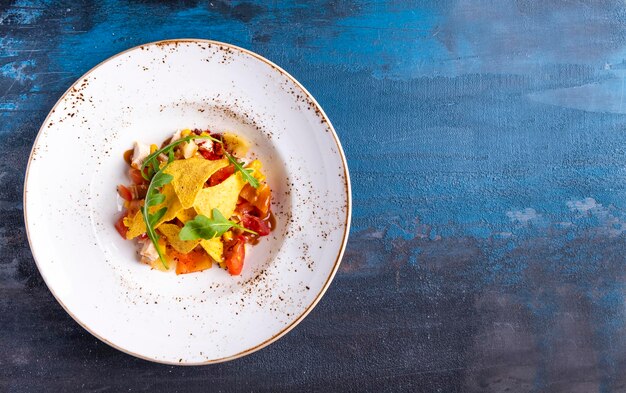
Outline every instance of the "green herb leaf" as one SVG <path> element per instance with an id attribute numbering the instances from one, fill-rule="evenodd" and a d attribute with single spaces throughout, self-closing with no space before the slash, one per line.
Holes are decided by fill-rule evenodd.
<path id="1" fill-rule="evenodd" d="M 150 197 L 146 199 L 145 203 L 150 207 L 158 205 L 164 202 L 166 198 L 164 194 L 158 193 L 153 193 Z"/>
<path id="2" fill-rule="evenodd" d="M 165 173 L 161 170 L 152 178 L 152 183 L 155 188 L 159 188 L 169 183 L 173 180 L 173 176 L 169 174 Z"/>
<path id="3" fill-rule="evenodd" d="M 166 269 L 170 269 L 166 261 L 158 244 L 159 237 L 155 230 L 154 231 L 153 225 L 149 224 L 150 219 L 144 207 L 141 211 L 144 218 L 144 222 L 146 223 L 147 231 L 146 233 L 150 240 L 152 242 L 163 265 Z"/>
<path id="4" fill-rule="evenodd" d="M 198 215 L 193 219 L 187 222 L 181 230 L 178 237 L 182 240 L 210 239 L 222 236 L 225 232 L 234 227 L 250 233 L 257 234 L 257 233 L 226 219 L 217 208 L 212 209 L 212 218 L 209 218 L 203 215 Z"/>
<path id="5" fill-rule="evenodd" d="M 149 215 L 149 218 L 150 224 L 153 228 L 159 220 L 165 215 L 167 211 L 167 207 L 163 207 L 155 212 L 155 213 Z"/>
<path id="6" fill-rule="evenodd" d="M 250 184 L 253 188 L 259 188 L 260 184 L 258 180 L 253 176 L 252 177 L 253 169 L 243 168 L 243 165 L 237 161 L 235 157 L 226 152 L 224 153 L 228 159 L 234 166 L 236 171 L 239 171 L 242 175 L 243 180 Z"/>
<path id="7" fill-rule="evenodd" d="M 163 172 L 167 167 L 167 163 L 164 167 L 157 171 L 150 181 L 146 195 L 144 205 L 141 211 L 146 227 L 146 234 L 153 244 L 162 263 L 167 270 L 169 267 L 158 244 L 159 237 L 154 228 L 155 224 L 167 213 L 167 207 L 163 207 L 151 214 L 149 209 L 153 206 L 156 206 L 164 202 L 166 197 L 157 189 L 169 183 L 173 180 L 173 176 L 170 175 Z"/>

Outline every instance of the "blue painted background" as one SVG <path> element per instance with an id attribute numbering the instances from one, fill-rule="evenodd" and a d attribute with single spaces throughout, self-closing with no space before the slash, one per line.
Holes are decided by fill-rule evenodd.
<path id="1" fill-rule="evenodd" d="M 255 391 L 297 390 L 490 392 L 511 391 L 626 392 L 626 262 L 626 105 L 626 5 L 621 1 L 580 2 L 560 0 L 328 1 L 90 1 L 81 2 L 20 0 L 0 3 L 0 299 L 0 387 L 15 392 L 65 388 L 193 391 L 207 389 Z M 354 204 L 353 229 L 342 268 L 324 300 L 300 326 L 273 346 L 232 363 L 195 369 L 160 366 L 133 359 L 98 342 L 66 316 L 43 285 L 27 246 L 22 217 L 22 184 L 28 153 L 41 123 L 56 100 L 75 79 L 101 61 L 122 50 L 151 40 L 192 37 L 226 41 L 255 51 L 284 67 L 309 89 L 328 113 L 343 143 L 352 175 Z"/>

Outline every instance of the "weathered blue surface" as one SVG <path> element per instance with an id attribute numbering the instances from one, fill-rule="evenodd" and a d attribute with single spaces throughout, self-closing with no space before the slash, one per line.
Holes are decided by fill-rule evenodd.
<path id="1" fill-rule="evenodd" d="M 295 390 L 519 391 L 614 392 L 626 390 L 626 322 L 625 318 L 626 246 L 626 5 L 621 1 L 588 2 L 507 0 L 499 1 L 313 1 L 291 2 L 113 1 L 83 2 L 22 0 L 0 4 L 0 270 L 0 390 L 19 391 L 71 388 L 139 391 L 207 389 L 258 391 Z M 192 369 L 154 365 L 128 357 L 98 342 L 74 323 L 54 301 L 38 275 L 26 243 L 21 208 L 23 176 L 30 147 L 47 112 L 72 81 L 105 58 L 143 42 L 180 37 L 211 38 L 246 47 L 280 64 L 308 87 L 329 114 L 344 145 L 352 174 L 354 203 L 353 230 L 341 271 L 323 301 L 297 329 L 267 349 L 228 364 Z"/>

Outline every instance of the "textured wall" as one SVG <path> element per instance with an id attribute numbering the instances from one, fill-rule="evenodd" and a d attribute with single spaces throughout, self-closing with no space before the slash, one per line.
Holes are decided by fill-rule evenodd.
<path id="1" fill-rule="evenodd" d="M 209 388 L 246 391 L 309 390 L 506 391 L 612 392 L 626 390 L 625 288 L 626 220 L 626 109 L 624 101 L 626 61 L 626 5 L 621 1 L 536 1 L 521 0 L 369 1 L 232 2 L 220 1 L 20 1 L 0 3 L 0 317 L 0 390 L 25 391 L 84 387 L 101 391 Z M 251 49 L 283 66 L 308 88 L 327 111 L 344 145 L 352 175 L 354 204 L 353 230 L 341 270 L 323 301 L 301 325 L 277 343 L 246 358 L 226 364 L 200 368 L 177 368 L 147 363 L 115 351 L 86 333 L 63 312 L 42 282 L 27 245 L 22 216 L 23 175 L 32 142 L 45 115 L 69 84 L 96 64 L 121 50 L 149 41 L 184 36 L 225 41 Z"/>

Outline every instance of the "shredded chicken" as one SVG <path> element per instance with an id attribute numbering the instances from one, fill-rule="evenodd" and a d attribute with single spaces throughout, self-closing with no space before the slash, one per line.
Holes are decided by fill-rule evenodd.
<path id="1" fill-rule="evenodd" d="M 150 146 L 135 141 L 134 148 L 131 162 L 131 166 L 136 169 L 140 168 L 142 164 L 144 159 L 150 154 Z"/>
<path id="2" fill-rule="evenodd" d="M 141 257 L 141 262 L 143 263 L 150 264 L 159 258 L 157 251 L 153 244 L 150 240 L 146 239 L 143 243 L 142 247 L 139 253 Z"/>
<path id="3" fill-rule="evenodd" d="M 179 139 L 181 139 L 181 134 L 182 130 L 177 130 L 172 136 L 169 142 L 170 143 L 174 142 Z"/>
<path id="4" fill-rule="evenodd" d="M 187 159 L 191 157 L 195 154 L 198 149 L 198 146 L 192 141 L 188 141 L 190 142 L 184 143 L 182 145 L 182 152 L 185 159 Z"/>

